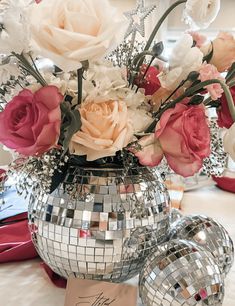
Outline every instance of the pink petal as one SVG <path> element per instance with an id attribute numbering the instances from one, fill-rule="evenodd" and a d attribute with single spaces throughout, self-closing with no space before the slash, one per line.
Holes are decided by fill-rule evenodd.
<path id="1" fill-rule="evenodd" d="M 55 86 L 50 86 L 43 87 L 38 90 L 34 95 L 34 99 L 36 103 L 41 103 L 45 105 L 49 110 L 51 110 L 59 106 L 63 99 L 63 95 L 59 93 L 59 91 L 57 87 Z"/>
<path id="2" fill-rule="evenodd" d="M 202 160 L 200 159 L 195 159 L 195 157 L 193 157 L 192 161 L 190 158 L 180 157 L 174 157 L 167 154 L 165 154 L 165 156 L 170 167 L 174 172 L 185 177 L 193 176 L 196 173 L 202 168 Z"/>
<path id="3" fill-rule="evenodd" d="M 139 160 L 140 164 L 147 166 L 153 167 L 159 164 L 163 157 L 163 152 L 161 148 L 160 144 L 155 137 L 156 136 L 152 133 L 151 135 L 145 136 L 140 139 L 138 143 L 141 145 L 142 149 L 143 150 L 139 151 L 133 152 L 135 155 Z"/>

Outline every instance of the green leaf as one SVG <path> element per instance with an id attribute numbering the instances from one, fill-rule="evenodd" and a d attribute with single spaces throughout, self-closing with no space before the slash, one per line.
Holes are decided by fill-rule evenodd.
<path id="1" fill-rule="evenodd" d="M 189 103 L 187 104 L 190 105 L 198 105 L 202 103 L 204 99 L 204 96 L 200 95 L 194 95 L 191 99 Z"/>
<path id="2" fill-rule="evenodd" d="M 60 142 L 63 146 L 64 151 L 64 155 L 67 151 L 72 137 L 76 132 L 80 130 L 82 124 L 81 122 L 81 118 L 80 113 L 77 109 L 71 110 L 70 106 L 66 103 L 64 101 L 61 105 L 61 110 L 64 117 L 61 127 L 61 131 Z"/>
<path id="3" fill-rule="evenodd" d="M 157 57 L 161 55 L 164 50 L 164 46 L 162 41 L 161 41 L 157 43 L 153 46 L 152 51 L 155 57 Z"/>

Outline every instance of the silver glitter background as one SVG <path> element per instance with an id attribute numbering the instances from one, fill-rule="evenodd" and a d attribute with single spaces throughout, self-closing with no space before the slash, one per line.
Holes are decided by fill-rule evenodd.
<path id="1" fill-rule="evenodd" d="M 217 222 L 213 219 L 209 217 L 201 215 L 184 216 L 178 223 L 174 224 L 174 228 L 171 232 L 170 239 L 175 238 L 189 240 L 194 242 L 198 244 L 203 247 L 213 255 L 215 259 L 221 270 L 222 274 L 226 275 L 232 267 L 234 259 L 234 249 L 233 242 L 228 233 L 222 225 Z"/>
<path id="2" fill-rule="evenodd" d="M 158 173 L 152 172 L 146 168 L 133 169 L 127 174 L 121 169 L 82 169 L 78 167 L 70 167 L 63 184 L 50 195 L 42 194 L 32 195 L 29 208 L 29 224 L 33 240 L 40 256 L 55 272 L 66 278 L 72 273 L 77 277 L 84 278 L 106 280 L 116 282 L 124 281 L 139 273 L 143 265 L 144 260 L 157 243 L 164 241 L 169 233 L 169 197 L 166 189 Z"/>
<path id="3" fill-rule="evenodd" d="M 221 306 L 223 301 L 224 293 L 224 286 L 219 267 L 214 261 L 213 256 L 202 248 L 191 242 L 180 240 L 173 240 L 156 247 L 155 251 L 147 258 L 143 269 L 140 275 L 140 283 L 139 287 L 141 297 L 145 306 L 200 306 L 205 305 Z"/>

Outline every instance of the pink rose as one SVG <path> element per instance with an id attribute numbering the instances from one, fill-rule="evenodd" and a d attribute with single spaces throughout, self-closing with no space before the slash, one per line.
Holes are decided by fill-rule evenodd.
<path id="1" fill-rule="evenodd" d="M 203 159 L 209 156 L 210 152 L 210 131 L 208 125 L 204 107 L 200 105 L 195 106 L 191 106 L 181 103 L 176 105 L 174 109 L 169 109 L 164 112 L 156 128 L 155 134 L 160 143 L 165 156 L 170 167 L 177 173 L 185 177 L 193 175 L 201 169 L 202 165 Z"/>
<path id="2" fill-rule="evenodd" d="M 138 150 L 138 148 L 134 146 L 129 149 L 129 151 L 130 151 L 135 154 L 135 155 L 139 160 L 140 164 L 146 166 L 153 167 L 159 164 L 161 161 L 163 157 L 163 152 L 159 142 L 156 138 L 153 132 L 152 134 L 143 137 L 138 141 L 138 145 L 141 149 L 142 150 Z"/>
<path id="3" fill-rule="evenodd" d="M 217 111 L 218 115 L 218 123 L 219 127 L 228 129 L 232 126 L 233 122 L 233 120 L 231 116 L 227 100 L 225 94 L 223 94 L 220 100 L 221 104 L 221 106 L 219 110 Z M 233 98 L 234 104 L 235 106 L 235 86 L 234 86 L 230 88 L 230 91 Z"/>
<path id="4" fill-rule="evenodd" d="M 192 176 L 201 169 L 203 160 L 206 157 L 210 155 L 210 133 L 204 108 L 201 106 L 191 106 L 181 103 L 175 106 L 175 108 L 165 111 L 156 127 L 155 136 L 155 140 L 152 134 L 141 139 L 138 143 L 142 146 L 142 151 L 135 152 L 135 154 L 139 159 L 140 163 L 147 166 L 157 166 L 164 155 L 170 167 L 177 173 L 185 177 Z"/>
<path id="5" fill-rule="evenodd" d="M 12 149 L 26 156 L 30 156 L 39 155 L 47 151 L 51 148 L 56 145 L 60 134 L 61 113 L 60 108 L 60 104 L 63 100 L 63 96 L 59 92 L 57 87 L 53 86 L 46 86 L 48 87 L 43 87 L 34 93 L 27 89 L 23 90 L 9 102 L 3 112 L 0 113 L 0 142 Z"/>
<path id="6" fill-rule="evenodd" d="M 200 67 L 199 72 L 199 78 L 201 81 L 202 82 L 213 79 L 217 79 L 222 81 L 225 79 L 223 79 L 215 66 L 210 64 L 205 64 L 205 63 Z M 216 100 L 222 96 L 223 90 L 220 84 L 216 83 L 204 87 L 208 90 L 212 100 Z"/>
<path id="7" fill-rule="evenodd" d="M 207 38 L 207 37 L 197 32 L 191 31 L 189 31 L 188 34 L 190 34 L 192 36 L 193 40 L 196 44 L 195 46 L 199 48 L 201 48 L 204 43 L 206 42 Z"/>

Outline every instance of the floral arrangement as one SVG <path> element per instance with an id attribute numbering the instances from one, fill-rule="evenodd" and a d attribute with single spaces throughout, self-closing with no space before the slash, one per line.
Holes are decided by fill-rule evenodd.
<path id="1" fill-rule="evenodd" d="M 1 54 L 0 77 L 0 142 L 15 152 L 16 160 L 13 164 L 14 170 L 21 169 L 27 178 L 35 178 L 44 184 L 45 189 L 50 190 L 49 178 L 53 176 L 55 169 L 63 169 L 70 160 L 84 166 L 101 165 L 133 166 L 133 164 L 156 167 L 164 160 L 173 171 L 184 176 L 190 176 L 197 172 L 205 165 L 211 170 L 217 167 L 224 155 L 221 142 L 213 135 L 207 115 L 207 108 L 216 107 L 218 114 L 218 126 L 228 128 L 224 141 L 225 150 L 235 159 L 235 109 L 234 105 L 235 89 L 235 40 L 230 33 L 221 33 L 210 43 L 205 37 L 189 30 L 196 28 L 205 28 L 214 20 L 219 11 L 220 0 L 186 0 L 176 1 L 164 14 L 157 24 L 147 42 L 142 44 L 136 40 L 137 31 L 144 27 L 144 20 L 153 8 L 144 8 L 144 1 L 138 0 L 136 9 L 126 14 L 127 18 L 121 15 L 105 0 L 44 0 L 40 1 L 18 0 L 1 0 L 0 5 L 0 50 Z M 164 20 L 174 8 L 181 4 L 185 5 L 183 18 L 191 27 L 175 45 L 168 60 L 163 57 L 164 42 L 154 42 L 157 32 Z M 133 16 L 139 13 L 139 22 Z M 128 40 L 128 34 L 132 34 L 132 41 Z"/>

